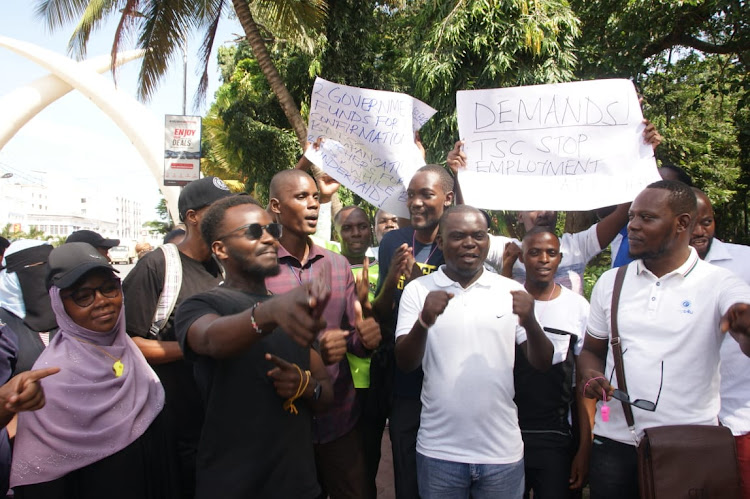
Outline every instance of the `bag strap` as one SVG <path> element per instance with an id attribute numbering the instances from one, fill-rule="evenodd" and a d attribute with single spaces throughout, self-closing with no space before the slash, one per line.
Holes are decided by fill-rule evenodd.
<path id="1" fill-rule="evenodd" d="M 618 268 L 615 279 L 612 298 L 611 311 L 611 338 L 610 342 L 612 349 L 618 389 L 627 393 L 627 389 L 622 352 L 621 339 L 619 334 L 617 316 L 618 316 L 620 296 L 626 273 L 629 265 L 623 265 Z M 638 445 L 638 440 L 635 430 L 633 413 L 630 405 L 622 402 L 623 409 L 627 425 Z"/>
<path id="2" fill-rule="evenodd" d="M 157 305 L 149 332 L 151 336 L 157 337 L 159 332 L 165 327 L 170 316 L 176 305 L 182 282 L 182 266 L 179 251 L 176 245 L 172 243 L 161 245 L 160 249 L 163 251 L 165 258 L 165 274 L 163 288 L 158 300 Z"/>

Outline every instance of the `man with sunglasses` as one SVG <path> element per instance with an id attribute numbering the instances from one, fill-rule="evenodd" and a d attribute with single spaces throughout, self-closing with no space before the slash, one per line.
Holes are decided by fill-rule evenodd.
<path id="1" fill-rule="evenodd" d="M 696 198 L 690 187 L 677 181 L 660 181 L 651 184 L 635 198 L 629 212 L 628 237 L 631 256 L 636 260 L 628 266 L 619 302 L 617 320 L 628 392 L 616 389 L 610 376 L 614 365 L 612 349 L 608 345 L 611 335 L 610 315 L 616 269 L 611 270 L 602 275 L 593 290 L 586 338 L 578 363 L 582 376 L 584 396 L 599 400 L 595 423 L 590 472 L 591 498 L 638 498 L 638 483 L 636 446 L 645 428 L 679 424 L 718 425 L 719 403 L 719 352 L 722 340 L 727 332 L 737 341 L 745 355 L 750 355 L 750 286 L 727 270 L 705 263 L 689 245 L 691 230 L 696 218 Z M 625 420 L 622 402 L 632 404 L 635 427 L 631 433 Z M 605 405 L 610 409 L 608 419 L 602 416 Z"/>
<path id="2" fill-rule="evenodd" d="M 190 183 L 181 191 L 178 202 L 179 214 L 185 225 L 186 236 L 173 253 L 166 249 L 152 251 L 142 256 L 123 282 L 127 331 L 161 380 L 166 394 L 165 411 L 172 432 L 169 451 L 176 454 L 180 467 L 181 497 L 194 497 L 195 459 L 203 421 L 203 408 L 190 365 L 183 360 L 183 354 L 175 336 L 174 311 L 180 303 L 191 296 L 215 287 L 222 279 L 218 263 L 211 257 L 211 253 L 200 232 L 200 223 L 209 206 L 214 202 L 232 194 L 224 183 L 216 177 L 206 177 Z M 159 327 L 155 327 L 155 317 L 159 309 L 169 308 L 169 303 L 173 306 Z M 165 301 L 162 296 L 176 294 L 171 301 Z"/>
<path id="3" fill-rule="evenodd" d="M 278 275 L 267 277 L 266 282 L 269 291 L 275 294 L 284 293 L 318 280 L 328 283 L 331 289 L 330 299 L 322 311 L 328 329 L 320 332 L 314 343 L 321 354 L 334 387 L 334 400 L 329 409 L 316 415 L 313 431 L 316 462 L 319 480 L 324 492 L 331 496 L 352 498 L 365 497 L 365 467 L 362 440 L 357 426 L 360 410 L 346 354 L 350 352 L 362 357 L 366 356 L 380 344 L 380 326 L 371 318 L 364 318 L 355 291 L 355 285 L 349 262 L 346 258 L 314 244 L 310 237 L 316 230 L 320 206 L 318 188 L 313 178 L 304 171 L 294 169 L 279 172 L 272 179 L 269 189 L 269 203 L 267 209 L 272 218 L 283 226 L 278 254 L 279 263 L 281 270 Z"/>
<path id="4" fill-rule="evenodd" d="M 282 228 L 251 196 L 235 196 L 215 202 L 204 217 L 201 228 L 204 238 L 226 271 L 226 279 L 221 285 L 187 299 L 178 309 L 176 323 L 177 335 L 186 358 L 193 362 L 195 376 L 206 406 L 206 420 L 198 452 L 196 498 L 213 498 L 219 493 L 224 498 L 266 497 L 315 498 L 320 492 L 316 474 L 312 436 L 313 416 L 333 400 L 332 385 L 320 356 L 311 346 L 319 330 L 326 326 L 314 308 L 327 292 L 322 280 L 296 288 L 288 293 L 270 296 L 264 278 L 280 273 L 277 255 Z"/>

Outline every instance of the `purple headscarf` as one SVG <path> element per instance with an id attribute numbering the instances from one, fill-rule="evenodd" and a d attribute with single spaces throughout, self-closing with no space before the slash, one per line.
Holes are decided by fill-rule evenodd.
<path id="1" fill-rule="evenodd" d="M 39 411 L 19 413 L 17 434 L 15 440 L 10 481 L 11 487 L 51 481 L 114 454 L 128 446 L 144 433 L 164 406 L 164 392 L 159 379 L 125 331 L 125 315 L 122 309 L 116 326 L 108 333 L 100 333 L 86 329 L 75 323 L 65 311 L 58 288 L 54 286 L 50 290 L 50 297 L 60 330 L 37 360 L 33 368 L 60 367 L 60 372 L 42 380 L 47 404 Z M 122 376 L 116 377 L 112 368 L 114 361 L 103 350 L 122 362 L 124 369 Z M 83 343 L 75 338 L 95 344 Z"/>

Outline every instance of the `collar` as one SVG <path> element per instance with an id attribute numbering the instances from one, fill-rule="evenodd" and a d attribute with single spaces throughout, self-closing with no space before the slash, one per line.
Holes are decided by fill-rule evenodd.
<path id="1" fill-rule="evenodd" d="M 700 260 L 700 259 L 696 251 L 693 247 L 689 247 L 690 252 L 685 262 L 675 269 L 664 275 L 661 279 L 665 278 L 672 275 L 679 275 L 684 278 L 688 276 L 696 266 Z M 653 276 L 650 270 L 647 269 L 641 258 L 635 261 L 636 267 L 636 274 L 641 275 L 644 271 Z"/>
<path id="2" fill-rule="evenodd" d="M 726 244 L 716 238 L 714 238 L 711 244 L 711 246 L 705 258 L 705 261 L 710 263 L 715 261 L 732 260 L 733 259 L 727 248 Z"/>
<path id="3" fill-rule="evenodd" d="M 307 239 L 307 244 L 309 248 L 308 259 L 306 265 L 310 265 L 315 261 L 325 257 L 325 252 L 322 248 L 315 244 L 309 236 Z M 294 256 L 289 253 L 284 246 L 280 244 L 278 252 L 278 261 L 285 260 L 289 263 L 289 261 L 295 263 L 297 267 L 302 267 L 300 261 Z"/>
<path id="4" fill-rule="evenodd" d="M 456 281 L 455 281 L 445 274 L 444 270 L 446 264 L 442 264 L 434 275 L 434 282 L 438 287 L 445 288 L 455 287 L 459 289 L 467 290 L 476 286 L 489 288 L 492 284 L 492 279 L 491 272 L 489 272 L 482 267 L 482 273 L 477 280 L 466 288 L 464 288 Z"/>

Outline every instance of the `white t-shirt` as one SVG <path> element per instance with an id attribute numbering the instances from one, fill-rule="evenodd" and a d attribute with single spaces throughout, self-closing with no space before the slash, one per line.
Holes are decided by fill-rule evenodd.
<path id="1" fill-rule="evenodd" d="M 720 372 L 721 378 L 721 407 L 719 418 L 722 424 L 730 428 L 735 435 L 742 435 L 750 433 L 750 359 L 743 354 L 736 340 L 727 334 L 722 343 L 720 354 L 721 360 Z M 750 285 L 750 247 L 736 244 L 726 243 L 714 238 L 704 261 L 731 271 Z"/>
<path id="2" fill-rule="evenodd" d="M 602 248 L 600 247 L 595 225 L 586 230 L 575 234 L 565 233 L 560 237 L 560 250 L 563 256 L 555 276 L 555 281 L 583 296 L 584 286 L 583 277 L 586 265 L 590 260 L 601 252 Z M 487 261 L 500 272 L 502 268 L 502 257 L 506 243 L 513 242 L 520 247 L 522 242 L 514 238 L 492 235 L 490 239 L 490 248 Z M 512 273 L 513 279 L 523 284 L 526 279 L 526 272 L 523 264 L 518 259 L 514 265 Z"/>
<path id="3" fill-rule="evenodd" d="M 445 275 L 442 265 L 437 272 L 416 279 L 405 287 L 400 303 L 396 337 L 408 334 L 416 322 L 428 293 L 435 290 L 442 290 L 455 295 L 427 333 L 427 340 L 422 363 L 424 377 L 421 395 L 422 409 L 416 451 L 428 457 L 461 463 L 482 464 L 506 464 L 518 462 L 523 456 L 523 445 L 514 398 L 513 371 L 516 345 L 526 341 L 526 332 L 512 311 L 512 290 L 524 290 L 519 284 L 499 275 L 484 271 L 477 281 L 465 289 Z"/>
<path id="4" fill-rule="evenodd" d="M 632 407 L 637 435 L 642 438 L 644 428 L 663 425 L 690 424 L 717 425 L 719 409 L 719 351 L 724 335 L 719 328 L 720 318 L 733 303 L 750 303 L 750 287 L 730 272 L 700 260 L 692 247 L 689 257 L 679 268 L 659 278 L 652 274 L 639 259 L 628 266 L 619 304 L 618 325 L 622 344 L 624 368 L 630 400 L 643 399 L 657 403 L 656 411 L 652 412 Z M 602 275 L 593 290 L 587 330 L 592 337 L 609 341 L 611 300 L 616 269 L 611 269 Z M 627 444 L 635 445 L 627 426 L 621 403 L 614 399 L 609 402 L 610 418 L 606 423 L 601 420 L 601 410 L 596 411 L 595 434 Z M 604 375 L 617 387 L 612 350 L 608 348 Z"/>
<path id="5" fill-rule="evenodd" d="M 547 301 L 535 300 L 535 315 L 540 325 L 544 328 L 552 328 L 576 335 L 577 339 L 574 349 L 575 356 L 581 353 L 585 336 L 587 319 L 589 312 L 589 304 L 586 299 L 561 285 L 561 292 L 559 296 L 552 300 Z M 553 344 L 554 349 L 552 365 L 566 361 L 570 339 L 567 335 L 544 332 Z"/>

